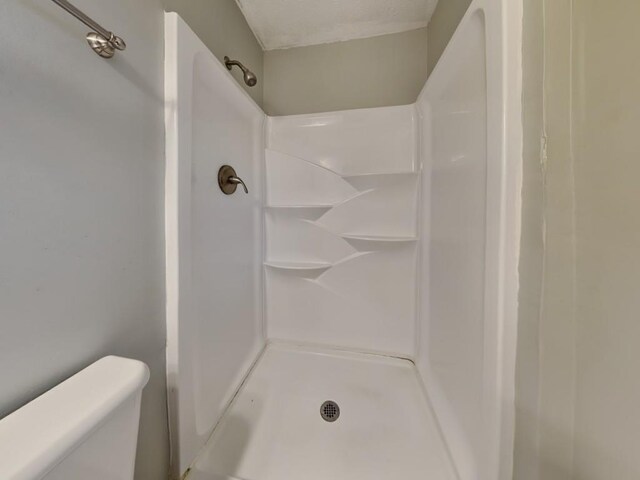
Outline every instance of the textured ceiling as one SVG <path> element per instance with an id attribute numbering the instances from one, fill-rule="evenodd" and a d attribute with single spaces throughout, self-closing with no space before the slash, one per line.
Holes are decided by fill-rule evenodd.
<path id="1" fill-rule="evenodd" d="M 236 0 L 253 31 L 265 50 L 270 50 L 334 42 L 400 32 L 420 28 L 426 26 L 435 8 L 437 0 Z"/>

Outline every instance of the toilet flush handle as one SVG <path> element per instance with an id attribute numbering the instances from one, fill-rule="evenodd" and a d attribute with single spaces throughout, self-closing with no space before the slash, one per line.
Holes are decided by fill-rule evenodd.
<path id="1" fill-rule="evenodd" d="M 249 194 L 248 189 L 246 185 L 242 179 L 238 177 L 233 167 L 228 165 L 224 165 L 219 169 L 218 176 L 218 182 L 219 186 L 223 193 L 227 195 L 233 194 L 236 190 L 238 185 L 242 185 L 243 188 L 246 194 Z"/>

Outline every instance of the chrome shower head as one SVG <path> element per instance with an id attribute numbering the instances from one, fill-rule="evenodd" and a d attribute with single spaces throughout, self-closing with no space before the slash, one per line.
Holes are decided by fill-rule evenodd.
<path id="1" fill-rule="evenodd" d="M 225 65 L 228 70 L 231 70 L 234 65 L 239 67 L 242 71 L 245 84 L 251 87 L 255 86 L 257 83 L 257 78 L 255 74 L 249 70 L 240 62 L 236 60 L 231 60 L 227 55 L 224 58 Z"/>
<path id="2" fill-rule="evenodd" d="M 250 87 L 254 87 L 257 83 L 257 79 L 256 75 L 252 72 L 247 70 L 244 74 L 244 80 L 246 84 Z"/>

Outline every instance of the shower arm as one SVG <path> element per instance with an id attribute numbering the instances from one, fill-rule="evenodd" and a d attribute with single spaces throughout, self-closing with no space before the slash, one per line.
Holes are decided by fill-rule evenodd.
<path id="1" fill-rule="evenodd" d="M 226 67 L 230 72 L 233 66 L 239 67 L 243 73 L 243 77 L 244 81 L 247 86 L 252 87 L 257 84 L 257 78 L 255 74 L 246 67 L 239 61 L 235 60 L 231 60 L 228 56 L 224 56 L 224 62 Z"/>
<path id="2" fill-rule="evenodd" d="M 248 70 L 240 61 L 236 60 L 232 60 L 227 56 L 224 57 L 225 65 L 229 71 L 230 69 L 231 71 L 232 66 L 238 66 L 243 72 L 247 72 Z"/>

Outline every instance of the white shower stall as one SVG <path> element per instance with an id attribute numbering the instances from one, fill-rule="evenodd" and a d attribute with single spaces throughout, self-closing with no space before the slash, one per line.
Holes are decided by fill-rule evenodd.
<path id="1" fill-rule="evenodd" d="M 166 191 L 168 377 L 173 476 L 191 479 L 288 480 L 352 479 L 507 480 L 511 477 L 521 153 L 520 88 L 520 8 L 507 0 L 475 0 L 414 105 L 268 118 L 175 12 L 166 14 L 166 106 L 167 162 Z M 217 173 L 223 164 L 233 166 L 250 191 L 226 195 L 218 188 Z M 334 419 L 320 411 L 325 401 L 335 402 Z"/>

